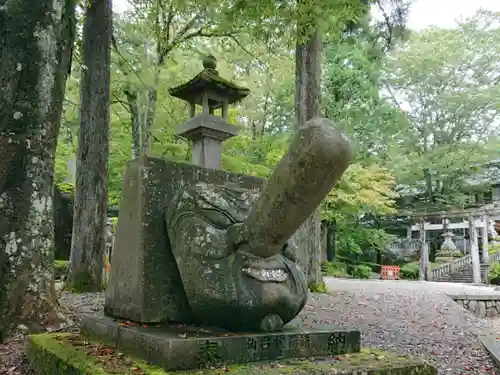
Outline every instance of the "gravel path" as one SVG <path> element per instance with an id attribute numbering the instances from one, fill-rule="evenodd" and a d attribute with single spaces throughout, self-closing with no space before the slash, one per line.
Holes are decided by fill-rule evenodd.
<path id="1" fill-rule="evenodd" d="M 396 351 L 402 354 L 412 354 L 428 359 L 438 367 L 440 375 L 500 374 L 477 339 L 477 335 L 492 333 L 495 328 L 500 329 L 500 320 L 479 319 L 459 306 L 444 294 L 500 294 L 494 288 L 462 284 L 417 282 L 407 281 L 353 280 L 326 278 L 326 283 L 332 295 L 314 295 L 302 313 L 303 318 L 330 322 L 334 322 L 346 327 L 353 327 L 362 330 L 362 345 Z M 103 307 L 104 295 L 87 294 L 81 295 L 74 295 L 63 292 L 61 298 L 63 304 L 78 313 L 100 312 Z"/>
<path id="2" fill-rule="evenodd" d="M 344 326 L 356 327 L 362 331 L 362 345 L 393 350 L 403 354 L 411 354 L 421 356 L 433 362 L 439 369 L 439 375 L 478 374 L 500 374 L 477 339 L 477 335 L 492 333 L 495 324 L 492 320 L 480 319 L 462 308 L 445 294 L 500 294 L 492 288 L 462 284 L 414 282 L 408 281 L 350 280 L 327 278 L 326 283 L 331 295 L 316 295 L 308 313 L 310 317 L 313 308 L 320 319 L 332 319 Z"/>

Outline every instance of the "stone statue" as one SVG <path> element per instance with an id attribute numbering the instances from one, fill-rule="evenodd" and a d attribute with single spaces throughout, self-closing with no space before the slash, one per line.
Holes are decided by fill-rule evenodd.
<path id="1" fill-rule="evenodd" d="M 165 217 L 168 237 L 189 304 L 194 314 L 203 324 L 222 327 L 234 331 L 279 331 L 300 312 L 307 300 L 307 287 L 305 275 L 298 267 L 295 256 L 300 249 L 296 249 L 291 237 L 314 211 L 346 170 L 352 157 L 352 151 L 348 140 L 336 130 L 332 122 L 322 118 L 314 118 L 298 131 L 292 141 L 288 152 L 280 162 L 260 193 L 255 190 L 241 188 L 234 184 L 214 184 L 202 182 L 186 186 L 179 190 L 168 206 Z"/>

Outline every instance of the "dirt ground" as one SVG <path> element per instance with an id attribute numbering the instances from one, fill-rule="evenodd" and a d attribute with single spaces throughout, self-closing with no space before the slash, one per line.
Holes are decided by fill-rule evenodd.
<path id="1" fill-rule="evenodd" d="M 31 375 L 34 373 L 29 369 L 26 358 L 27 343 L 26 336 L 20 335 L 17 337 L 13 338 L 6 343 L 0 346 L 0 375 Z"/>
<path id="2" fill-rule="evenodd" d="M 33 373 L 29 368 L 26 354 L 28 348 L 27 335 L 19 333 L 3 344 L 0 344 L 0 375 L 33 375 Z M 96 306 L 94 300 L 102 300 L 101 294 L 95 294 L 90 297 L 84 294 L 80 295 L 74 295 L 67 293 L 61 293 L 59 300 L 63 314 L 68 318 L 68 324 L 57 332 L 77 332 L 79 312 L 88 313 L 92 311 L 96 311 L 101 309 L 101 305 Z"/>

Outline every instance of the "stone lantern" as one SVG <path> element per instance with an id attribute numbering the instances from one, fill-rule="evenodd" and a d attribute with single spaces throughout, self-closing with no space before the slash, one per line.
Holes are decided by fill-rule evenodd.
<path id="1" fill-rule="evenodd" d="M 192 153 L 192 163 L 198 166 L 215 169 L 221 169 L 222 147 L 222 142 L 227 139 L 236 135 L 237 131 L 236 127 L 228 123 L 228 106 L 245 98 L 251 92 L 246 88 L 240 87 L 222 78 L 216 69 L 216 59 L 212 56 L 208 56 L 202 59 L 204 70 L 188 82 L 179 86 L 169 89 L 170 94 L 189 103 L 189 119 L 182 125 L 180 130 L 177 134 L 193 142 Z M 196 105 L 202 106 L 201 113 L 196 114 Z M 215 111 L 220 109 L 220 116 L 215 116 Z"/>
<path id="2" fill-rule="evenodd" d="M 443 217 L 443 225 L 444 233 L 441 235 L 444 237 L 444 241 L 442 245 L 441 246 L 441 250 L 451 251 L 455 251 L 458 249 L 453 241 L 453 239 L 454 235 L 452 231 L 448 229 L 448 227 L 450 223 L 449 219 L 445 217 L 444 219 Z"/>

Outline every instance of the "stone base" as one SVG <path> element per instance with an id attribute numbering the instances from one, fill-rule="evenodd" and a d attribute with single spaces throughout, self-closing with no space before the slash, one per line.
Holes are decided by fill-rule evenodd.
<path id="1" fill-rule="evenodd" d="M 114 321 L 110 317 L 87 316 L 82 319 L 81 332 L 86 336 L 100 340 L 122 351 L 132 353 L 148 362 L 162 367 L 167 370 L 188 370 L 223 364 L 240 363 L 291 358 L 317 357 L 360 352 L 360 331 L 344 329 L 331 325 L 320 325 L 288 324 L 283 332 L 275 333 L 232 333 L 215 329 L 209 329 L 192 326 L 174 325 L 147 326 Z"/>
<path id="2" fill-rule="evenodd" d="M 29 344 L 28 357 L 31 368 L 36 375 L 72 374 L 79 375 L 87 374 L 92 375 L 130 374 L 139 375 L 175 375 L 175 372 L 168 372 L 133 357 L 127 357 L 116 351 L 91 341 L 82 336 L 63 333 L 33 335 L 29 337 Z M 229 367 L 222 366 L 210 369 L 182 372 L 182 375 L 217 375 L 227 372 L 233 375 L 256 375 L 260 374 L 273 375 L 293 374 L 298 375 L 357 375 L 361 374 L 370 375 L 437 375 L 436 368 L 424 361 L 401 356 L 394 353 L 372 349 L 362 349 L 360 353 L 355 353 L 348 356 L 338 356 L 325 359 L 290 360 L 252 364 L 233 365 Z"/>

